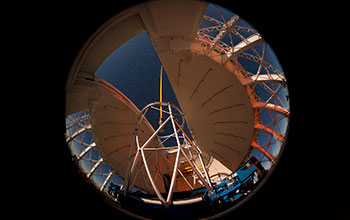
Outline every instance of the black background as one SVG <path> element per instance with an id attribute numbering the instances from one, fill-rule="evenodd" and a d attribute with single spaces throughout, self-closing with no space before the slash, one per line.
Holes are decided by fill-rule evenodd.
<path id="1" fill-rule="evenodd" d="M 345 45 L 338 43 L 340 38 L 347 34 L 345 15 L 342 11 L 343 5 L 336 2 L 324 5 L 292 1 L 265 2 L 261 1 L 218 1 L 217 3 L 235 12 L 257 29 L 274 50 L 284 70 L 289 88 L 291 112 L 289 133 L 283 154 L 278 165 L 268 181 L 251 199 L 233 212 L 225 216 L 225 219 L 287 219 L 303 218 L 350 219 L 347 183 L 349 177 L 347 169 L 349 158 L 345 151 L 348 147 L 346 134 L 348 129 L 346 121 L 347 109 L 347 100 L 343 97 L 347 87 L 345 78 L 347 69 L 342 67 L 346 64 L 341 53 Z M 27 199 L 15 202 L 28 209 L 30 214 L 46 217 L 93 219 L 99 217 L 103 218 L 124 219 L 130 218 L 107 205 L 100 197 L 81 177 L 72 161 L 64 138 L 65 126 L 65 82 L 71 66 L 80 49 L 97 28 L 110 18 L 126 8 L 140 2 L 132 1 L 115 4 L 108 4 L 100 2 L 70 3 L 60 4 L 56 3 L 23 5 L 8 18 L 15 22 L 13 29 L 21 28 L 19 39 L 30 48 L 21 47 L 16 50 L 29 64 L 25 63 L 26 73 L 31 73 L 30 81 L 35 81 L 31 86 L 29 97 L 34 100 L 27 105 L 27 109 L 36 109 L 30 123 L 37 124 L 32 130 L 40 130 L 41 141 L 35 141 L 38 152 L 34 154 L 37 159 L 29 161 L 34 165 L 25 180 L 31 184 Z M 22 16 L 19 22 L 14 20 L 17 15 Z M 27 74 L 23 74 L 22 80 L 26 81 Z"/>

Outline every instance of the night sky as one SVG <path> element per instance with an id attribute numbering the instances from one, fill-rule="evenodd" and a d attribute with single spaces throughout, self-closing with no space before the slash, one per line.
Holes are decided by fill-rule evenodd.
<path id="1" fill-rule="evenodd" d="M 120 47 L 110 55 L 98 69 L 96 72 L 96 76 L 104 79 L 110 83 L 126 95 L 140 110 L 148 104 L 154 102 L 159 101 L 160 71 L 161 63 L 155 50 L 146 32 L 143 32 L 136 36 Z M 163 67 L 163 102 L 170 102 L 178 106 L 178 103 L 167 77 L 166 72 Z"/>

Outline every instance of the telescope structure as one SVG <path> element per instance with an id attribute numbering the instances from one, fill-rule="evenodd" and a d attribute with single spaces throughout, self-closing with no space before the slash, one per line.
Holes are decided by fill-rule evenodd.
<path id="1" fill-rule="evenodd" d="M 186 205 L 199 207 L 215 207 L 210 203 L 204 203 L 205 195 L 215 195 L 220 200 L 219 185 L 227 180 L 234 180 L 250 159 L 257 168 L 250 183 L 240 182 L 247 185 L 241 199 L 249 194 L 271 168 L 275 166 L 286 140 L 290 112 L 286 79 L 282 69 L 277 62 L 270 62 L 273 52 L 258 32 L 235 14 L 230 17 L 224 16 L 220 9 L 206 2 L 196 1 L 150 1 L 130 8 L 110 19 L 94 33 L 80 51 L 72 67 L 66 83 L 66 140 L 79 169 L 86 180 L 94 186 L 117 207 L 132 211 L 132 207 L 139 206 L 145 209 L 159 206 L 166 210 L 176 207 L 186 209 Z M 145 31 L 150 39 L 166 73 L 179 105 L 162 100 L 156 100 L 140 109 L 124 94 L 109 82 L 96 76 L 96 71 L 112 52 L 116 50 L 126 42 Z M 208 15 L 208 7 L 217 8 L 217 16 Z M 238 192 L 227 200 L 234 204 L 239 195 Z M 137 215 L 152 216 L 144 211 Z M 214 211 L 205 214 L 210 215 L 219 213 Z M 140 58 L 135 53 L 135 61 Z"/>

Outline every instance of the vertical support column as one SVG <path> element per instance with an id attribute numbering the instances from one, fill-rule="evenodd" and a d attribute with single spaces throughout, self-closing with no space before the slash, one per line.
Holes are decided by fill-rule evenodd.
<path id="1" fill-rule="evenodd" d="M 126 168 L 125 179 L 123 184 L 125 188 L 124 193 L 125 196 L 129 188 L 129 179 L 131 174 L 130 173 L 129 166 L 131 157 L 132 149 L 135 143 L 135 141 L 137 134 L 137 127 L 135 133 L 134 131 L 132 142 L 130 146 L 128 157 L 127 164 Z M 137 155 L 138 156 L 139 155 L 137 154 L 134 159 L 134 163 Z M 138 154 L 138 149 L 137 148 L 137 152 Z"/>
<path id="2" fill-rule="evenodd" d="M 157 196 L 164 205 L 167 206 L 167 204 L 162 196 L 159 191 L 158 188 L 154 182 L 149 169 L 146 158 L 145 157 L 143 149 L 140 149 L 141 155 L 145 166 L 146 172 L 148 176 L 152 186 Z"/>
<path id="3" fill-rule="evenodd" d="M 213 187 L 210 179 L 206 168 L 201 155 L 201 151 L 198 155 L 200 160 L 200 162 L 204 171 L 205 175 L 207 181 L 209 186 L 210 186 L 210 190 L 213 190 Z"/>
<path id="4" fill-rule="evenodd" d="M 170 114 L 172 124 L 176 139 L 178 147 L 177 152 L 177 153 L 174 166 L 173 171 L 171 182 L 168 194 L 166 202 L 167 205 L 170 204 L 170 200 L 171 200 L 174 189 L 174 187 L 176 179 L 178 167 L 179 162 L 180 150 L 178 149 L 181 149 L 181 144 L 178 136 L 177 131 L 174 120 L 174 116 L 173 116 L 170 104 L 168 104 L 168 107 Z"/>
<path id="5" fill-rule="evenodd" d="M 137 134 L 135 137 L 137 149 L 135 158 L 134 159 L 133 163 L 130 169 L 130 174 L 132 174 L 135 168 L 137 161 L 137 160 L 139 156 L 140 150 L 141 150 L 140 148 L 138 136 Z"/>

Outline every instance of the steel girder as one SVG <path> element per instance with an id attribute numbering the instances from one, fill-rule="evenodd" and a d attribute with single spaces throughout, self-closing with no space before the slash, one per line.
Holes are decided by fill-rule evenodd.
<path id="1" fill-rule="evenodd" d="M 278 130 L 270 128 L 264 124 L 260 116 L 260 111 L 265 110 L 278 113 L 288 119 L 290 114 L 289 107 L 277 104 L 282 102 L 275 101 L 280 88 L 276 90 L 269 88 L 268 83 L 277 83 L 284 87 L 285 87 L 286 81 L 284 74 L 273 65 L 269 63 L 265 60 L 266 50 L 266 44 L 260 35 L 255 30 L 248 27 L 243 27 L 237 23 L 241 20 L 237 15 L 233 16 L 228 22 L 222 22 L 214 18 L 205 15 L 203 19 L 213 23 L 213 26 L 205 27 L 198 30 L 196 40 L 200 42 L 203 47 L 208 48 L 205 55 L 210 56 L 216 56 L 209 53 L 209 51 L 214 49 L 224 57 L 220 60 L 224 66 L 229 60 L 236 65 L 240 66 L 242 75 L 237 76 L 243 86 L 245 86 L 250 97 L 252 106 L 255 110 L 256 119 L 254 128 L 256 129 L 256 134 L 263 131 L 271 135 L 284 144 L 285 140 L 284 134 L 280 134 Z M 276 160 L 276 157 L 258 143 L 258 135 L 254 135 L 251 146 L 259 150 L 267 158 L 274 164 Z M 259 67 L 256 73 L 250 73 L 244 69 L 242 65 L 238 63 L 238 57 L 257 63 Z M 272 93 L 269 99 L 264 102 L 257 94 L 255 90 L 257 84 L 261 84 L 266 89 L 268 93 Z M 221 41 L 226 34 L 238 37 L 241 41 L 234 45 L 231 37 L 231 44 L 226 43 Z M 262 43 L 263 43 L 263 49 L 260 55 L 254 47 Z M 252 35 L 245 38 L 239 32 L 244 32 Z M 276 124 L 278 120 L 276 115 L 273 120 L 273 124 Z M 244 52 L 250 49 L 256 54 Z M 214 32 L 218 32 L 219 33 L 215 36 L 210 35 Z M 262 69 L 264 69 L 266 73 L 262 75 Z"/>

